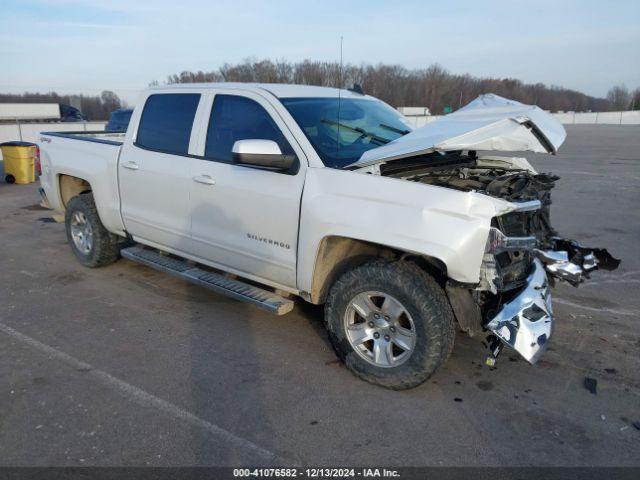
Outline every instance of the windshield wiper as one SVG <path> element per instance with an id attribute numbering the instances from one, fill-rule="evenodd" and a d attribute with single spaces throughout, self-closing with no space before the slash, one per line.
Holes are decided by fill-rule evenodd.
<path id="1" fill-rule="evenodd" d="M 374 134 L 363 129 L 359 127 L 353 127 L 333 120 L 327 119 L 320 119 L 321 123 L 323 123 L 336 126 L 350 130 L 359 133 L 363 136 L 369 137 L 374 142 L 382 144 L 388 144 L 391 140 Z"/>
<path id="2" fill-rule="evenodd" d="M 401 135 L 405 135 L 411 132 L 411 130 L 403 129 L 401 129 L 384 124 L 383 125 L 382 123 L 378 125 L 382 128 L 398 133 Z"/>

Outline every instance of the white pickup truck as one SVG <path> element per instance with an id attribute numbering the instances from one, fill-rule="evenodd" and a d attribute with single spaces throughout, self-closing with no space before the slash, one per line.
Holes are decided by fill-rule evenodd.
<path id="1" fill-rule="evenodd" d="M 326 327 L 337 354 L 354 374 L 372 383 L 395 389 L 412 388 L 427 379 L 452 352 L 456 328 L 489 340 L 488 364 L 492 364 L 505 343 L 533 364 L 546 348 L 554 326 L 547 274 L 577 284 L 598 265 L 612 270 L 619 263 L 604 250 L 583 248 L 575 242 L 558 237 L 549 222 L 550 191 L 557 176 L 536 172 L 524 158 L 500 156 L 490 152 L 519 151 L 555 153 L 566 137 L 563 127 L 543 110 L 489 94 L 415 131 L 402 115 L 384 103 L 359 91 L 294 85 L 224 83 L 177 85 L 147 89 L 135 109 L 126 134 L 97 132 L 40 134 L 42 192 L 52 208 L 65 212 L 67 236 L 75 257 L 87 267 L 104 266 L 123 256 L 282 315 L 293 308 L 292 295 L 325 307 Z"/>

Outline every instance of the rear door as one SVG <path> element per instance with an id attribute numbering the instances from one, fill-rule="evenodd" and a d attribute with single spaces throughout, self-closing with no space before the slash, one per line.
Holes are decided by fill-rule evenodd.
<path id="1" fill-rule="evenodd" d="M 197 256 L 226 269 L 279 286 L 296 288 L 296 259 L 298 232 L 299 210 L 307 163 L 303 152 L 277 111 L 264 97 L 253 92 L 234 90 L 220 90 L 208 96 L 207 103 L 210 114 L 208 120 L 201 122 L 203 130 L 200 136 L 199 157 L 192 164 L 192 178 L 211 179 L 211 184 L 195 183 L 191 195 L 191 214 L 193 247 Z M 232 150 L 235 141 L 243 139 L 266 139 L 275 141 L 283 152 L 297 155 L 295 167 L 285 172 L 281 172 L 232 164 Z"/>
<path id="2" fill-rule="evenodd" d="M 119 162 L 119 179 L 122 217 L 127 231 L 137 240 L 150 245 L 166 247 L 181 252 L 191 253 L 189 199 L 189 193 L 193 183 L 190 173 L 192 158 L 188 156 L 196 113 L 201 97 L 200 93 L 188 91 L 184 93 L 158 93 L 147 96 L 139 123 L 131 141 L 125 142 Z"/>

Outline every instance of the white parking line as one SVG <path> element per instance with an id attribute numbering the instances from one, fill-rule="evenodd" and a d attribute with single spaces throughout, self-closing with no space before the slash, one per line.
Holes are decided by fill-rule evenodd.
<path id="1" fill-rule="evenodd" d="M 605 313 L 617 315 L 630 316 L 638 316 L 640 312 L 621 309 L 613 309 L 604 307 L 600 308 L 583 305 L 559 298 L 555 295 L 552 302 L 585 310 Z"/>
<path id="2" fill-rule="evenodd" d="M 76 369 L 81 369 L 94 378 L 127 398 L 144 407 L 153 407 L 171 416 L 191 425 L 204 429 L 232 446 L 250 451 L 262 460 L 274 460 L 279 458 L 274 453 L 246 439 L 237 436 L 221 427 L 199 417 L 188 411 L 183 409 L 176 405 L 157 397 L 88 364 L 22 333 L 0 322 L 0 330 L 11 337 L 35 349 L 61 361 Z"/>

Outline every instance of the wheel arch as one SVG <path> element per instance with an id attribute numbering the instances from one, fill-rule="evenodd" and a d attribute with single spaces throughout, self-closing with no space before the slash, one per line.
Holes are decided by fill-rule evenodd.
<path id="1" fill-rule="evenodd" d="M 331 235 L 323 238 L 318 247 L 313 272 L 309 300 L 315 304 L 321 304 L 325 302 L 331 285 L 345 272 L 373 259 L 379 258 L 391 260 L 401 258 L 414 263 L 433 277 L 444 287 L 447 277 L 447 269 L 445 263 L 440 259 L 426 255 L 407 252 L 400 249 L 385 245 L 347 237 Z"/>
<path id="2" fill-rule="evenodd" d="M 86 180 L 76 176 L 65 174 L 58 174 L 58 185 L 59 189 L 60 203 L 65 210 L 70 200 L 74 197 L 81 194 L 91 192 L 92 190 L 91 184 Z"/>

